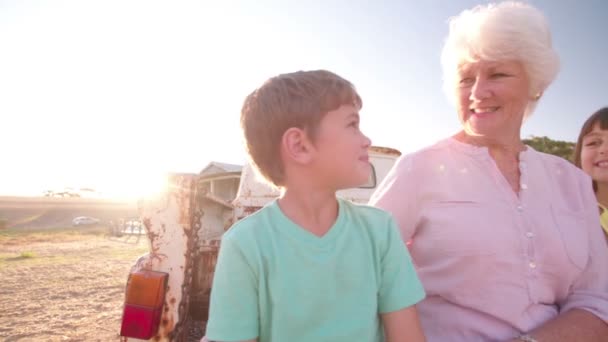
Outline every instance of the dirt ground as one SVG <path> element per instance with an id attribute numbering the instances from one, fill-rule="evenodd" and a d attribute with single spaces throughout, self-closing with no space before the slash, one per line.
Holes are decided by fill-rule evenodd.
<path id="1" fill-rule="evenodd" d="M 77 230 L 15 231 L 0 231 L 0 341 L 118 341 L 124 296 L 124 289 L 129 269 L 138 257 L 146 252 L 148 242 L 146 236 L 141 236 L 138 242 L 136 236 L 111 237 L 101 228 L 81 228 Z"/>

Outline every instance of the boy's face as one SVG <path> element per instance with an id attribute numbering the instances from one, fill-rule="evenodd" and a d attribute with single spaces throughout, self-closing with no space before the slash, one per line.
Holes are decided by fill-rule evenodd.
<path id="1" fill-rule="evenodd" d="M 326 114 L 321 121 L 314 144 L 315 153 L 314 166 L 318 172 L 319 178 L 326 186 L 337 190 L 347 188 L 359 186 L 367 181 L 371 171 L 368 154 L 368 150 L 372 141 L 360 131 L 359 125 L 360 119 L 358 109 L 355 105 L 342 105 L 337 109 Z"/>

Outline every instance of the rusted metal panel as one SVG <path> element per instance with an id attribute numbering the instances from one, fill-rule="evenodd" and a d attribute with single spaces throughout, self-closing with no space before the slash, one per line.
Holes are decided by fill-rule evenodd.
<path id="1" fill-rule="evenodd" d="M 176 334 L 176 326 L 186 318 L 187 312 L 187 289 L 190 285 L 194 251 L 193 241 L 193 209 L 196 175 L 186 174 L 176 174 L 169 176 L 167 191 L 155 198 L 146 198 L 140 202 L 140 213 L 150 244 L 150 252 L 139 259 L 132 270 L 144 269 L 167 272 L 169 276 L 160 328 L 157 335 L 149 341 L 172 341 L 180 338 Z M 129 337 L 128 341 L 141 341 Z"/>
<path id="2" fill-rule="evenodd" d="M 205 178 L 199 178 L 198 183 L 198 193 L 196 205 L 200 208 L 200 229 L 198 233 L 199 242 L 198 246 L 203 250 L 213 250 L 214 246 L 218 246 L 223 234 L 233 222 L 233 201 L 236 197 L 239 186 L 241 176 L 241 172 L 227 172 L 225 173 L 217 173 Z"/>
<path id="3" fill-rule="evenodd" d="M 216 264 L 219 250 L 219 240 L 216 246 L 212 246 L 206 245 L 196 257 L 196 266 L 194 270 L 192 299 L 192 307 L 190 311 L 195 321 L 207 322 L 208 318 L 210 294 Z M 204 327 L 201 327 L 203 334 L 204 332 Z"/>
<path id="4" fill-rule="evenodd" d="M 232 201 L 236 195 L 241 174 L 223 173 L 199 180 L 198 187 L 199 191 L 196 204 L 200 212 L 200 228 L 198 232 L 198 252 L 195 258 L 191 291 L 191 307 L 189 311 L 193 320 L 199 323 L 200 332 L 204 334 L 205 326 L 208 316 L 210 291 L 221 240 L 224 233 L 233 223 L 233 208 Z M 222 189 L 231 191 L 224 191 L 218 186 L 219 182 L 226 184 L 232 184 L 234 189 L 229 187 Z"/>

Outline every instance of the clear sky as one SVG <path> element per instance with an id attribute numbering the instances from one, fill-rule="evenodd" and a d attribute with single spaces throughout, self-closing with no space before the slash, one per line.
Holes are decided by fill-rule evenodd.
<path id="1" fill-rule="evenodd" d="M 362 128 L 376 145 L 395 147 L 406 153 L 426 146 L 459 130 L 457 115 L 442 92 L 439 55 L 447 30 L 447 19 L 481 2 L 468 0 L 390 1 L 332 0 L 284 1 L 280 0 L 184 1 L 75 0 L 55 1 L 0 0 L 0 194 L 40 194 L 43 190 L 70 187 L 92 187 L 111 195 L 131 196 L 150 188 L 164 171 L 199 172 L 210 160 L 241 164 L 245 159 L 238 127 L 239 111 L 244 97 L 271 75 L 299 70 L 329 69 L 354 82 L 363 99 Z M 522 136 L 537 135 L 573 142 L 585 118 L 608 102 L 608 51 L 606 22 L 608 0 L 534 0 L 530 3 L 544 11 L 551 25 L 555 45 L 562 62 L 561 73 L 541 101 L 533 117 L 524 125 Z"/>

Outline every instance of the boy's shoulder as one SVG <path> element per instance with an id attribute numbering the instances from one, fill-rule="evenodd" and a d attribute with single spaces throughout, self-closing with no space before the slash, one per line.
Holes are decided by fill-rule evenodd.
<path id="1" fill-rule="evenodd" d="M 252 239 L 262 237 L 270 231 L 268 223 L 272 221 L 274 201 L 273 201 L 255 212 L 243 218 L 235 223 L 226 231 L 222 237 L 222 241 L 229 241 L 238 243 L 242 242 L 246 243 Z"/>
<path id="2" fill-rule="evenodd" d="M 360 225 L 369 230 L 376 232 L 386 231 L 386 229 L 390 229 L 393 224 L 393 219 L 391 214 L 383 209 L 365 204 L 355 203 L 341 198 L 341 207 L 345 208 L 346 215 L 352 223 Z"/>
<path id="3" fill-rule="evenodd" d="M 356 203 L 346 199 L 340 199 L 341 205 L 343 207 L 354 216 L 375 218 L 382 219 L 386 219 L 390 218 L 391 214 L 387 211 L 380 208 L 365 204 Z"/>

